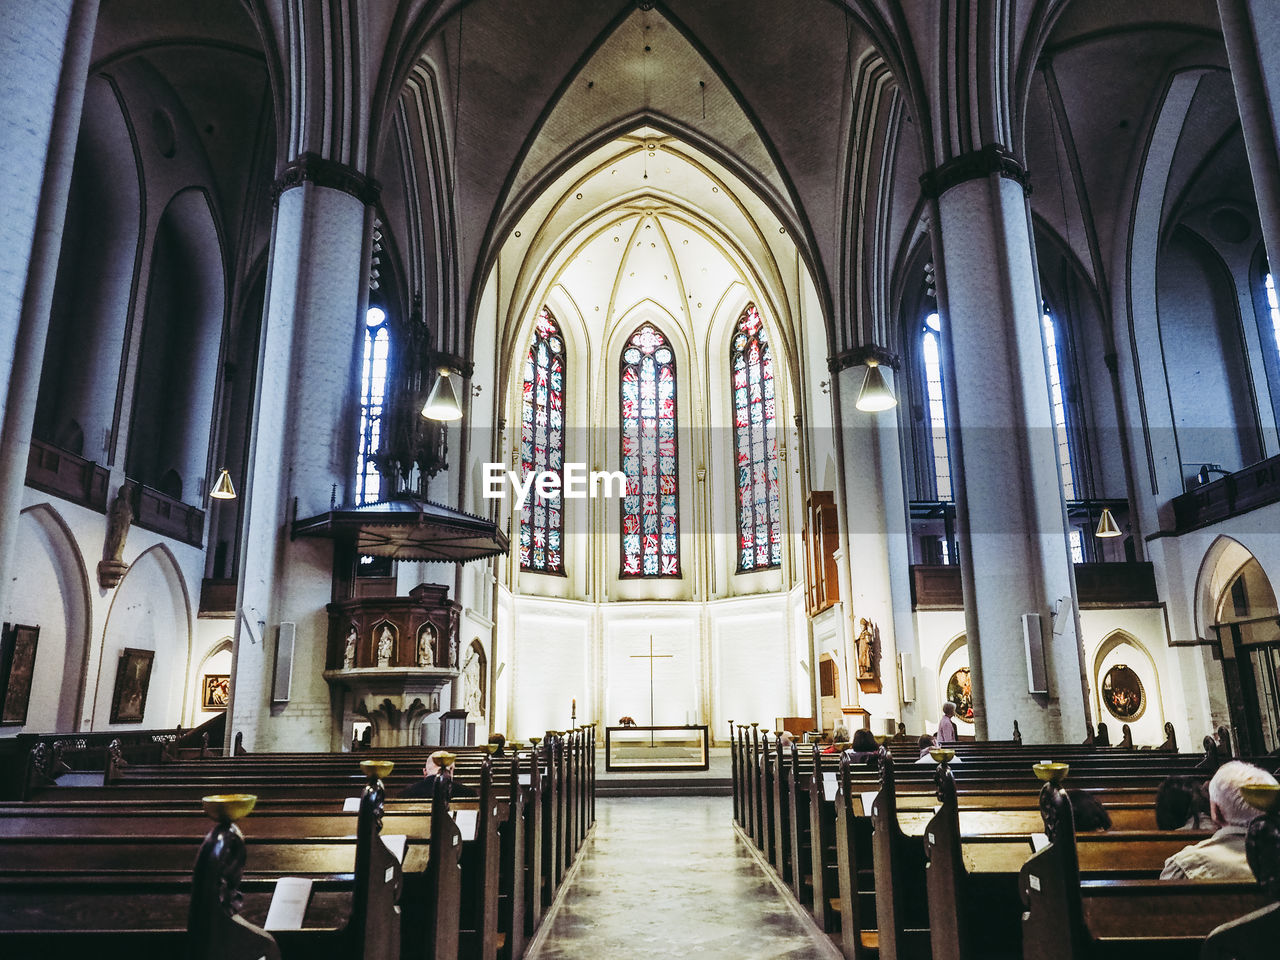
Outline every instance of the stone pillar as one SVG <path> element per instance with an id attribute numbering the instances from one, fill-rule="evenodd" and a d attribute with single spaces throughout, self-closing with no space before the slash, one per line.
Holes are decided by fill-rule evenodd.
<path id="1" fill-rule="evenodd" d="M 7 610 L 7 591 L 14 578 L 11 569 L 38 391 L 98 5 L 98 0 L 42 0 L 26 4 L 7 3 L 0 14 L 0 167 L 7 180 L 0 203 L 0 373 L 8 387 L 0 396 L 0 528 L 0 610 Z"/>
<path id="2" fill-rule="evenodd" d="M 360 367 L 356 355 L 363 327 L 362 308 L 366 301 L 365 266 L 376 184 L 351 169 L 309 154 L 287 166 L 278 191 L 258 376 L 252 447 L 243 493 L 246 522 L 240 564 L 233 689 L 228 736 L 243 730 L 249 750 L 334 748 L 333 705 L 323 675 L 328 624 L 326 605 L 332 598 L 334 548 L 330 540 L 290 539 L 290 522 L 329 510 L 332 495 L 340 502 L 351 502 Z M 272 705 L 272 688 L 280 624 L 297 624 L 289 704 Z"/>
<path id="3" fill-rule="evenodd" d="M 1265 245 L 1273 260 L 1280 258 L 1280 20 L 1273 0 L 1217 0 L 1254 188 Z"/>
<path id="4" fill-rule="evenodd" d="M 931 198 L 946 392 L 951 428 L 951 451 L 968 644 L 974 685 L 975 723 L 979 738 L 1010 739 L 1016 719 L 1027 742 L 1075 741 L 1085 737 L 1086 703 L 1079 638 L 1079 616 L 1051 411 L 1042 332 L 1042 311 L 1025 186 L 1026 172 L 1000 147 L 988 147 L 950 160 L 923 178 L 925 193 Z M 1048 693 L 1030 693 L 1023 616 L 1039 614 Z"/>
<path id="5" fill-rule="evenodd" d="M 865 412 L 855 406 L 866 372 L 865 359 L 876 359 L 891 388 L 897 390 L 892 366 L 897 360 L 878 348 L 868 346 L 831 360 L 843 490 L 843 514 L 850 589 L 845 597 L 849 682 L 858 704 L 874 715 L 872 730 L 883 733 L 883 718 L 902 719 L 898 674 L 898 632 L 895 627 L 894 569 L 905 571 L 910 562 L 905 543 L 907 509 L 903 483 L 897 411 Z M 873 660 L 878 682 L 859 683 L 857 639 L 864 617 L 874 628 Z M 914 627 L 908 616 L 902 636 L 909 648 L 914 646 Z M 900 576 L 898 590 L 906 584 Z"/>

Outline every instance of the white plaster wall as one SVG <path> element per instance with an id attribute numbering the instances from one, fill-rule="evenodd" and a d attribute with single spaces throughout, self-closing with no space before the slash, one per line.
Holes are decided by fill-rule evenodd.
<path id="1" fill-rule="evenodd" d="M 926 610 L 915 612 L 916 633 L 919 655 L 916 670 L 916 724 L 908 726 L 908 732 L 913 735 L 935 731 L 945 697 L 945 683 L 955 669 L 968 664 L 967 647 L 959 660 L 953 653 L 943 662 L 944 654 L 954 641 L 966 633 L 963 610 Z M 993 731 L 994 738 L 1007 739 L 1013 735 L 1011 731 Z M 962 734 L 973 734 L 973 727 L 968 724 L 960 723 L 959 728 Z"/>
<path id="2" fill-rule="evenodd" d="M 184 722 L 188 672 L 194 628 L 193 600 L 198 598 L 204 564 L 203 550 L 133 526 L 128 535 L 123 556 L 125 563 L 136 564 L 117 588 L 103 591 L 96 579 L 96 565 L 102 554 L 107 517 L 95 511 L 26 487 L 20 531 L 23 562 L 18 568 L 19 578 L 1 617 L 7 621 L 38 624 L 41 628 L 29 722 L 25 727 L 0 727 L 0 737 L 23 732 L 63 732 L 107 729 L 119 649 L 125 646 L 157 650 L 145 716 L 147 727 L 172 727 Z M 150 621 L 144 612 L 125 613 L 126 607 L 154 613 Z M 109 492 L 114 495 L 119 478 L 113 477 Z M 120 601 L 131 574 L 134 581 Z M 149 648 L 147 640 L 160 644 Z"/>
<path id="3" fill-rule="evenodd" d="M 1180 688 L 1168 680 L 1166 633 L 1162 607 L 1100 610 L 1081 610 L 1081 617 L 1091 704 L 1090 714 L 1094 722 L 1105 721 L 1113 744 L 1119 742 L 1123 723 L 1108 712 L 1101 702 L 1101 682 L 1107 671 L 1114 665 L 1123 664 L 1134 670 L 1142 681 L 1148 704 L 1142 715 L 1129 724 L 1137 746 L 1157 746 L 1164 741 L 1163 725 L 1166 719 L 1174 721 L 1182 749 L 1193 749 L 1200 736 L 1192 738 L 1187 726 Z M 1101 652 L 1114 639 L 1124 639 L 1121 643 Z"/>
<path id="4" fill-rule="evenodd" d="M 231 645 L 234 632 L 234 620 L 230 618 L 196 618 L 190 674 L 187 683 L 187 705 L 185 726 L 196 726 L 207 721 L 223 711 L 206 711 L 201 708 L 202 688 L 202 677 L 206 674 L 230 674 L 232 665 L 232 654 Z"/>
<path id="5" fill-rule="evenodd" d="M 505 674 L 511 678 L 511 721 L 506 732 L 510 737 L 527 740 L 529 736 L 541 736 L 547 729 L 564 729 L 569 725 L 572 699 L 579 700 L 579 723 L 594 720 L 589 682 L 593 635 L 590 604 L 517 598 L 513 605 L 513 651 Z"/>
<path id="6" fill-rule="evenodd" d="M 727 737 L 728 722 L 759 722 L 767 728 L 776 730 L 775 719 L 798 714 L 783 671 L 789 661 L 787 609 L 786 597 L 771 597 L 713 604 L 709 610 L 712 664 L 715 681 L 711 724 L 713 732 Z"/>

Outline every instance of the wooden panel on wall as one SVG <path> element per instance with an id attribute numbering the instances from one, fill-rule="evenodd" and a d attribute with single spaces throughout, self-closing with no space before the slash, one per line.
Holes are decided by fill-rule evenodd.
<path id="1" fill-rule="evenodd" d="M 803 537 L 805 548 L 807 613 L 812 617 L 834 605 L 840 598 L 835 553 L 839 545 L 839 526 L 838 511 L 832 491 L 812 491 L 807 501 Z"/>

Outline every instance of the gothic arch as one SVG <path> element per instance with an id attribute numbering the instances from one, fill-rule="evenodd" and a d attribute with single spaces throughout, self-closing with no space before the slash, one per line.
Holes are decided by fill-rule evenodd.
<path id="1" fill-rule="evenodd" d="M 62 515 L 49 504 L 41 503 L 23 510 L 19 516 L 18 555 L 24 556 L 6 619 L 40 626 L 27 727 L 42 732 L 68 732 L 80 729 L 92 622 L 92 603 L 89 576 L 77 540 Z"/>
<path id="2" fill-rule="evenodd" d="M 141 552 L 132 562 L 122 581 L 115 589 L 105 620 L 93 707 L 93 726 L 94 730 L 109 729 L 115 678 L 121 652 L 127 648 L 152 650 L 155 654 L 145 706 L 143 727 L 171 727 L 177 724 L 186 711 L 188 690 L 186 681 L 193 654 L 193 635 L 190 598 L 182 568 L 167 544 L 157 543 Z"/>
<path id="3" fill-rule="evenodd" d="M 1203 641 L 1216 641 L 1216 635 L 1212 627 L 1217 621 L 1217 606 L 1223 592 L 1243 567 L 1251 560 L 1257 561 L 1256 556 L 1244 545 L 1232 537 L 1221 535 L 1210 546 L 1201 562 L 1196 581 L 1194 600 L 1194 621 L 1197 637 Z"/>
<path id="4" fill-rule="evenodd" d="M 1090 684 L 1093 701 L 1092 713 L 1094 721 L 1104 721 L 1118 733 L 1113 736 L 1113 742 L 1119 742 L 1118 732 L 1120 724 L 1129 723 L 1136 742 L 1143 745 L 1156 745 L 1162 742 L 1165 716 L 1159 668 L 1146 645 L 1132 634 L 1122 629 L 1115 629 L 1105 636 L 1092 657 L 1090 675 Z M 1124 664 L 1136 673 L 1141 683 L 1145 701 L 1136 716 L 1128 720 L 1111 712 L 1103 700 L 1103 682 L 1106 672 L 1119 663 L 1112 654 L 1127 649 L 1133 651 L 1137 658 L 1126 657 Z"/>
<path id="5" fill-rule="evenodd" d="M 210 196 L 202 187 L 190 187 L 175 194 L 161 215 L 152 244 L 142 336 L 138 354 L 126 465 L 130 476 L 152 487 L 171 469 L 182 479 L 182 500 L 198 504 L 202 499 L 212 432 L 208 426 L 213 412 L 226 300 L 226 281 L 221 240 Z"/>

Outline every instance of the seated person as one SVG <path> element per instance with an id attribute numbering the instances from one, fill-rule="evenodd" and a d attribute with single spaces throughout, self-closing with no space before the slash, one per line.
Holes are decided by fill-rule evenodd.
<path id="1" fill-rule="evenodd" d="M 874 735 L 866 727 L 855 730 L 846 753 L 852 763 L 863 763 L 870 767 L 877 767 L 879 752 L 879 748 Z"/>
<path id="2" fill-rule="evenodd" d="M 822 754 L 833 754 L 839 752 L 842 745 L 849 742 L 849 735 L 847 729 L 843 727 L 836 727 L 833 733 L 831 742 L 823 748 Z"/>
<path id="3" fill-rule="evenodd" d="M 1111 817 L 1101 802 L 1083 790 L 1068 788 L 1067 792 L 1073 811 L 1075 827 L 1078 832 L 1110 831 L 1112 825 Z"/>
<path id="4" fill-rule="evenodd" d="M 913 763 L 918 764 L 930 764 L 935 763 L 931 755 L 930 751 L 938 746 L 935 738 L 927 734 L 923 734 L 918 741 L 918 747 L 920 751 L 920 757 Z M 962 763 L 961 758 L 957 755 L 948 762 L 952 764 Z"/>
<path id="5" fill-rule="evenodd" d="M 455 755 L 446 751 L 436 751 L 429 756 L 423 770 L 424 779 L 413 783 L 400 794 L 401 799 L 433 799 L 436 780 L 439 776 L 446 781 L 448 788 L 447 796 L 451 799 L 459 799 L 474 798 L 478 796 L 476 790 L 454 779 L 453 774 L 453 766 Z"/>
<path id="6" fill-rule="evenodd" d="M 1185 848 L 1167 859 L 1160 879 L 1229 880 L 1252 881 L 1254 876 L 1247 862 L 1245 848 L 1248 825 L 1260 814 L 1243 799 L 1241 788 L 1247 785 L 1274 785 L 1278 782 L 1273 776 L 1260 768 L 1240 761 L 1231 761 L 1221 766 L 1209 783 L 1210 818 L 1217 829 L 1212 837 Z"/>
<path id="7" fill-rule="evenodd" d="M 504 756 L 506 740 L 505 736 L 499 732 L 495 732 L 488 737 L 488 743 L 493 744 L 498 744 L 492 756 Z"/>
<path id="8" fill-rule="evenodd" d="M 1158 788 L 1155 799 L 1156 824 L 1159 830 L 1202 830 L 1209 822 L 1209 801 L 1205 783 L 1197 778 L 1189 776 L 1170 776 Z"/>

